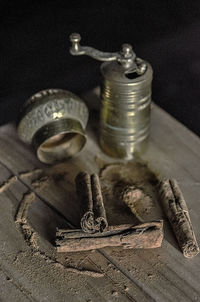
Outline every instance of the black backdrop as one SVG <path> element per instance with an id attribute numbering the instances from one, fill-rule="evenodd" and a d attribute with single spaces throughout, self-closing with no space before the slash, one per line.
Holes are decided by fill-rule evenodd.
<path id="1" fill-rule="evenodd" d="M 71 32 L 80 32 L 82 36 L 82 44 L 86 44 L 105 51 L 116 51 L 120 49 L 121 44 L 127 42 L 132 44 L 137 55 L 149 61 L 154 68 L 153 97 L 155 102 L 174 116 L 200 136 L 200 107 L 199 103 L 200 95 L 200 1 L 196 0 L 189 1 L 183 0 L 168 1 L 160 0 L 139 0 L 63 1 L 44 1 L 0 1 L 0 41 L 1 45 L 0 56 L 0 124 L 16 119 L 17 114 L 21 105 L 29 96 L 38 91 L 47 88 L 61 88 L 70 90 L 75 93 L 79 94 L 98 84 L 100 79 L 99 72 L 99 63 L 88 57 L 73 57 L 68 53 L 69 46 L 68 37 Z"/>

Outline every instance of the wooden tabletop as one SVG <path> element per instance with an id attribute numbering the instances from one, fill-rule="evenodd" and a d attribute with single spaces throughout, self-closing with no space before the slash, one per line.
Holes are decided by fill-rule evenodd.
<path id="1" fill-rule="evenodd" d="M 86 169 L 89 173 L 98 172 L 105 163 L 117 162 L 102 153 L 97 142 L 97 134 L 98 125 L 95 121 L 97 112 L 95 108 L 91 108 L 91 118 L 87 132 L 88 140 L 85 148 L 80 154 L 65 162 L 51 167 L 40 163 L 36 158 L 31 148 L 26 146 L 18 140 L 15 126 L 11 124 L 0 127 L 0 217 L 0 301 L 64 301 L 71 302 L 86 301 L 90 302 L 111 301 L 159 301 L 200 301 L 200 254 L 193 259 L 184 259 L 171 230 L 164 215 L 165 231 L 165 238 L 161 248 L 150 250 L 124 250 L 120 248 L 107 248 L 91 252 L 63 254 L 57 256 L 54 245 L 56 227 L 72 227 L 78 223 L 78 208 L 75 196 L 74 176 L 81 170 Z M 200 139 L 169 115 L 153 104 L 152 115 L 151 138 L 148 150 L 142 157 L 152 171 L 164 177 L 172 177 L 177 179 L 186 200 L 198 242 L 200 241 Z"/>

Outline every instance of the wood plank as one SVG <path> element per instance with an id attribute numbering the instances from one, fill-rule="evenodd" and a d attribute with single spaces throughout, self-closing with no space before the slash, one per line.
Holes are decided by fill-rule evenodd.
<path id="1" fill-rule="evenodd" d="M 114 290 L 119 289 L 111 278 L 104 277 L 101 282 L 97 280 L 93 282 L 93 278 L 77 274 L 71 273 L 61 267 L 57 267 L 53 262 L 47 260 L 55 254 L 55 250 L 49 242 L 49 237 L 44 238 L 41 232 L 41 228 L 38 230 L 43 242 L 40 247 L 45 254 L 45 258 L 37 252 L 25 242 L 22 234 L 15 224 L 15 213 L 24 194 L 27 194 L 27 188 L 17 180 L 4 191 L 0 195 L 0 211 L 5 213 L 1 221 L 0 240 L 0 252 L 2 271 L 2 276 L 3 280 L 6 274 L 19 289 L 14 291 L 15 287 L 13 285 L 11 293 L 7 290 L 11 288 L 10 284 L 1 287 L 1 293 L 2 301 L 8 301 L 16 293 L 16 302 L 18 298 L 22 301 L 41 301 L 45 298 L 51 301 L 78 301 L 89 300 L 91 296 L 96 301 L 101 301 L 106 300 L 114 301 L 115 295 L 110 299 L 109 297 Z M 42 224 L 53 223 L 59 224 L 59 217 L 55 218 L 55 213 L 45 205 L 35 196 L 36 200 L 30 210 L 29 216 L 35 217 L 35 221 L 30 219 L 30 223 L 34 226 L 34 222 L 37 226 Z M 121 301 L 130 301 L 122 290 L 118 294 Z M 87 268 L 99 269 L 98 265 L 88 262 Z M 43 210 L 46 214 L 46 220 L 44 221 L 45 216 L 37 215 Z M 77 265 L 77 258 L 81 255 L 72 255 Z M 108 289 L 105 288 L 112 286 L 112 291 Z M 87 262 L 88 260 L 81 259 L 82 262 Z M 52 230 L 48 225 L 47 231 Z"/>
<path id="2" fill-rule="evenodd" d="M 35 300 L 31 298 L 30 293 L 23 289 L 21 285 L 22 284 L 19 284 L 15 278 L 13 281 L 12 277 L 5 273 L 5 271 L 0 270 L 0 278 L 1 286 L 0 297 L 0 301 L 14 301 L 18 302 L 25 301 L 35 301 Z"/>
<path id="3" fill-rule="evenodd" d="M 30 209 L 28 218 L 32 227 L 36 229 L 42 239 L 39 243 L 44 253 L 55 255 L 52 232 L 56 225 L 63 227 L 67 226 L 69 221 L 74 225 L 78 224 L 78 207 L 76 203 L 74 178 L 80 170 L 87 169 L 89 173 L 99 172 L 99 162 L 110 163 L 116 161 L 101 153 L 92 126 L 88 131 L 89 138 L 85 149 L 77 156 L 63 164 L 52 167 L 45 166 L 38 162 L 31 149 L 19 142 L 13 125 L 7 125 L 0 128 L 0 160 L 1 164 L 0 177 L 0 183 L 5 185 L 7 179 L 11 178 L 13 183 L 0 192 L 0 213 L 4 213 L 1 223 L 0 251 L 2 259 L 2 279 L 7 271 L 13 280 L 18 280 L 26 292 L 31 294 L 27 296 L 20 292 L 22 301 L 33 299 L 41 301 L 44 297 L 51 301 L 70 301 L 123 301 L 174 301 L 178 299 L 182 301 L 198 301 L 200 294 L 200 270 L 199 255 L 192 260 L 184 259 L 175 241 L 165 240 L 162 248 L 154 250 L 128 250 L 108 248 L 91 253 L 72 255 L 62 255 L 60 261 L 66 265 L 71 264 L 105 273 L 103 278 L 93 278 L 83 275 L 73 274 L 46 262 L 40 255 L 33 255 L 31 247 L 27 245 L 14 222 L 14 216 L 20 201 L 27 191 L 33 192 L 36 200 Z M 188 130 L 154 104 L 152 115 L 152 135 L 149 148 L 142 158 L 147 161 L 150 168 L 163 176 L 172 176 L 178 180 L 189 207 L 192 220 L 198 241 L 200 241 L 200 233 L 198 213 L 200 212 L 200 204 L 197 199 L 200 193 L 199 177 L 200 173 L 200 140 Z M 37 181 L 43 173 L 48 177 L 48 181 Z M 3 290 L 2 301 L 10 287 L 5 285 Z M 165 222 L 167 233 L 172 232 Z M 131 216 L 126 218 L 132 220 Z M 16 178 L 12 178 L 13 174 Z"/>

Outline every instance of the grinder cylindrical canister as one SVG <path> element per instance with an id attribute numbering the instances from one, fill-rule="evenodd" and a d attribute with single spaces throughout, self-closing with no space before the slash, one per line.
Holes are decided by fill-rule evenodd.
<path id="1" fill-rule="evenodd" d="M 90 47 L 80 45 L 81 36 L 75 33 L 70 36 L 72 44 L 70 51 L 71 55 L 88 55 L 96 59 L 104 62 L 101 66 L 102 81 L 101 88 L 101 101 L 100 124 L 100 145 L 104 152 L 113 157 L 129 159 L 133 158 L 137 154 L 143 152 L 146 148 L 150 131 L 151 86 L 153 71 L 149 63 L 137 57 L 133 51 L 131 45 L 127 44 L 123 44 L 120 52 L 112 53 L 102 52 Z"/>

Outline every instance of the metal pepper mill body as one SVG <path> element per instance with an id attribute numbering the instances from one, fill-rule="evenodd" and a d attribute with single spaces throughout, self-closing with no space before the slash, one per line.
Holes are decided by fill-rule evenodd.
<path id="1" fill-rule="evenodd" d="M 131 45 L 127 44 L 122 45 L 122 51 L 114 53 L 101 52 L 93 48 L 80 45 L 80 34 L 72 34 L 70 37 L 72 44 L 70 51 L 72 55 L 88 55 L 100 61 L 105 61 L 101 66 L 101 73 L 103 77 L 103 81 L 101 87 L 101 101 L 100 124 L 100 145 L 104 152 L 113 157 L 128 159 L 132 158 L 137 154 L 143 152 L 146 148 L 150 130 L 151 87 L 153 71 L 149 63 L 138 58 L 133 51 Z"/>

